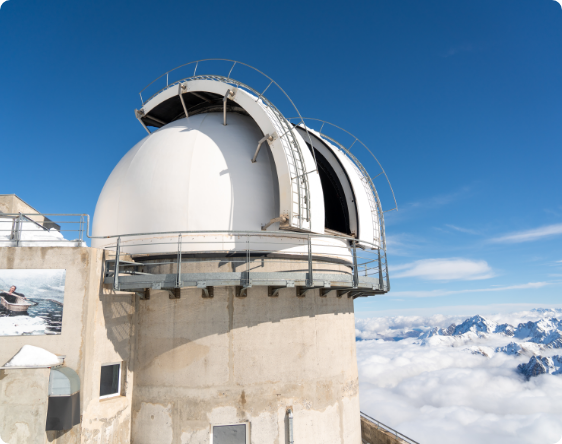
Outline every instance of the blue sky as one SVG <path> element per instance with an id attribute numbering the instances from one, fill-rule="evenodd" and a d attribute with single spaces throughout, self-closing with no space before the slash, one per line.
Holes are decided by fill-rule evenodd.
<path id="1" fill-rule="evenodd" d="M 257 67 L 277 80 L 294 100 L 302 115 L 328 120 L 351 131 L 371 148 L 387 171 L 397 196 L 399 211 L 386 213 L 392 291 L 388 296 L 356 301 L 357 316 L 440 312 L 502 310 L 527 306 L 561 306 L 562 254 L 561 146 L 562 8 L 553 0 L 498 0 L 331 2 L 292 2 L 58 1 L 9 0 L 0 7 L 0 148 L 4 173 L 0 193 L 15 193 L 42 212 L 93 213 L 98 194 L 116 162 L 145 134 L 132 113 L 139 105 L 138 90 L 167 70 L 191 60 L 213 57 L 235 59 Z M 394 207 L 382 178 L 377 181 L 385 209 Z M 363 157 L 366 166 L 376 171 L 374 163 Z"/>

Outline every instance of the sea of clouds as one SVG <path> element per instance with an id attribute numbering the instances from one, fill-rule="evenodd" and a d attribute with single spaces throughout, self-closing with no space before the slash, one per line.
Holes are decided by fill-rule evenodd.
<path id="1" fill-rule="evenodd" d="M 422 444 L 507 443 L 562 444 L 562 375 L 543 374 L 529 379 L 517 371 L 517 365 L 529 362 L 529 355 L 511 355 L 494 351 L 497 347 L 506 345 L 514 339 L 500 335 L 467 336 L 458 338 L 436 336 L 423 340 L 419 336 L 435 327 L 446 328 L 453 323 L 461 324 L 467 317 L 435 315 L 430 317 L 412 316 L 386 317 L 356 320 L 356 330 L 360 388 L 361 410 Z M 555 317 L 562 318 L 561 311 L 530 311 L 483 317 L 498 324 L 507 323 L 516 326 L 520 323 Z M 562 350 L 545 350 L 542 355 L 562 354 Z M 484 351 L 487 356 L 476 352 Z"/>

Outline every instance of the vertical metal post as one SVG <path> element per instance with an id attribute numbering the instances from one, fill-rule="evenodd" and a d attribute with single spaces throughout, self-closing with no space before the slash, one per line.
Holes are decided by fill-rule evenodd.
<path id="1" fill-rule="evenodd" d="M 232 71 L 237 62 L 234 62 L 228 74 L 227 80 L 229 79 Z"/>
<path id="2" fill-rule="evenodd" d="M 231 91 L 232 90 L 228 89 L 223 99 L 223 126 L 226 126 L 227 124 L 226 113 L 227 101 Z"/>
<path id="3" fill-rule="evenodd" d="M 353 288 L 357 288 L 358 286 L 359 280 L 358 271 L 357 258 L 356 245 L 356 241 L 354 238 L 353 243 L 353 268 L 354 266 L 353 275 Z"/>
<path id="4" fill-rule="evenodd" d="M 309 234 L 308 239 L 308 280 L 307 287 L 313 287 L 313 276 L 312 257 L 311 238 Z"/>
<path id="5" fill-rule="evenodd" d="M 188 118 L 188 112 L 183 98 L 182 91 L 182 87 L 181 82 L 178 86 L 178 95 L 179 95 L 186 118 Z"/>
<path id="6" fill-rule="evenodd" d="M 22 213 L 20 212 L 16 222 L 15 233 L 16 247 L 19 247 L 20 242 L 21 238 L 22 228 Z"/>
<path id="7" fill-rule="evenodd" d="M 246 275 L 247 273 L 246 280 L 246 285 L 249 285 L 250 281 L 250 274 L 249 276 L 250 270 L 250 251 L 249 247 L 250 243 L 250 238 L 248 234 L 247 239 L 246 258 Z"/>
<path id="8" fill-rule="evenodd" d="M 115 291 L 119 291 L 119 284 L 118 280 L 119 274 L 119 266 L 120 246 L 120 237 L 118 237 L 117 241 L 116 250 L 116 254 L 114 272 L 114 283 L 113 287 Z"/>
<path id="9" fill-rule="evenodd" d="M 293 414 L 292 409 L 288 409 L 287 411 L 289 426 L 289 444 L 294 444 L 293 427 Z"/>
<path id="10" fill-rule="evenodd" d="M 386 254 L 385 256 L 385 264 L 386 282 L 386 291 L 390 291 L 390 285 L 388 271 L 388 267 L 386 259 Z"/>
<path id="11" fill-rule="evenodd" d="M 382 269 L 383 265 L 381 261 L 381 257 L 380 248 L 376 251 L 378 251 L 378 255 L 379 275 L 379 288 L 380 290 L 384 290 L 384 286 L 383 273 Z"/>
<path id="12" fill-rule="evenodd" d="M 167 77 L 167 87 L 169 84 L 169 73 L 168 72 L 166 73 Z"/>
<path id="13" fill-rule="evenodd" d="M 181 288 L 182 284 L 181 276 L 182 260 L 182 236 L 183 235 L 179 234 L 178 239 L 178 243 L 177 264 L 177 271 L 176 288 Z"/>

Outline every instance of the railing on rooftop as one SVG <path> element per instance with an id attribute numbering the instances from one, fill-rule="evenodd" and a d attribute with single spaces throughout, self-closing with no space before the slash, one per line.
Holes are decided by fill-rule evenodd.
<path id="1" fill-rule="evenodd" d="M 0 246 L 85 246 L 84 240 L 87 236 L 89 227 L 89 215 L 85 214 L 27 213 L 0 213 Z"/>
<path id="2" fill-rule="evenodd" d="M 27 246 L 86 246 L 85 238 L 105 240 L 105 248 L 113 258 L 107 259 L 105 282 L 113 285 L 114 290 L 169 289 L 191 287 L 206 288 L 216 286 L 234 285 L 246 289 L 252 286 L 269 286 L 275 294 L 280 288 L 295 287 L 303 294 L 312 289 L 319 289 L 322 296 L 336 289 L 339 296 L 344 294 L 355 297 L 386 293 L 390 287 L 384 244 L 376 244 L 349 236 L 288 231 L 183 231 L 143 233 L 103 236 L 91 236 L 89 214 L 78 214 L 0 213 L 0 246 L 22 247 Z M 232 271 L 200 272 L 184 272 L 185 267 L 197 268 L 197 264 L 211 261 L 213 256 L 223 264 L 229 263 Z M 164 267 L 169 266 L 166 273 L 147 273 L 144 268 Z M 156 252 L 160 260 L 153 262 Z"/>
<path id="3" fill-rule="evenodd" d="M 397 438 L 409 444 L 421 444 L 406 436 L 392 428 L 386 425 L 364 413 L 360 412 L 361 417 L 372 424 L 372 425 L 377 427 L 377 429 L 380 429 L 392 434 Z"/>

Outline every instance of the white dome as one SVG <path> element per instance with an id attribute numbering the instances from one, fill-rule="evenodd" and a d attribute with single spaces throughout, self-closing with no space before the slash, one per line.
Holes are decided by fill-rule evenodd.
<path id="1" fill-rule="evenodd" d="M 93 223 L 93 236 L 174 231 L 218 230 L 259 231 L 262 225 L 279 216 L 279 194 L 276 170 L 269 147 L 264 142 L 256 163 L 250 163 L 258 142 L 264 135 L 251 117 L 229 112 L 227 127 L 223 125 L 221 113 L 205 113 L 174 121 L 143 139 L 122 158 L 107 180 L 97 203 Z M 93 239 L 93 247 L 102 247 L 107 243 L 102 239 Z"/>

